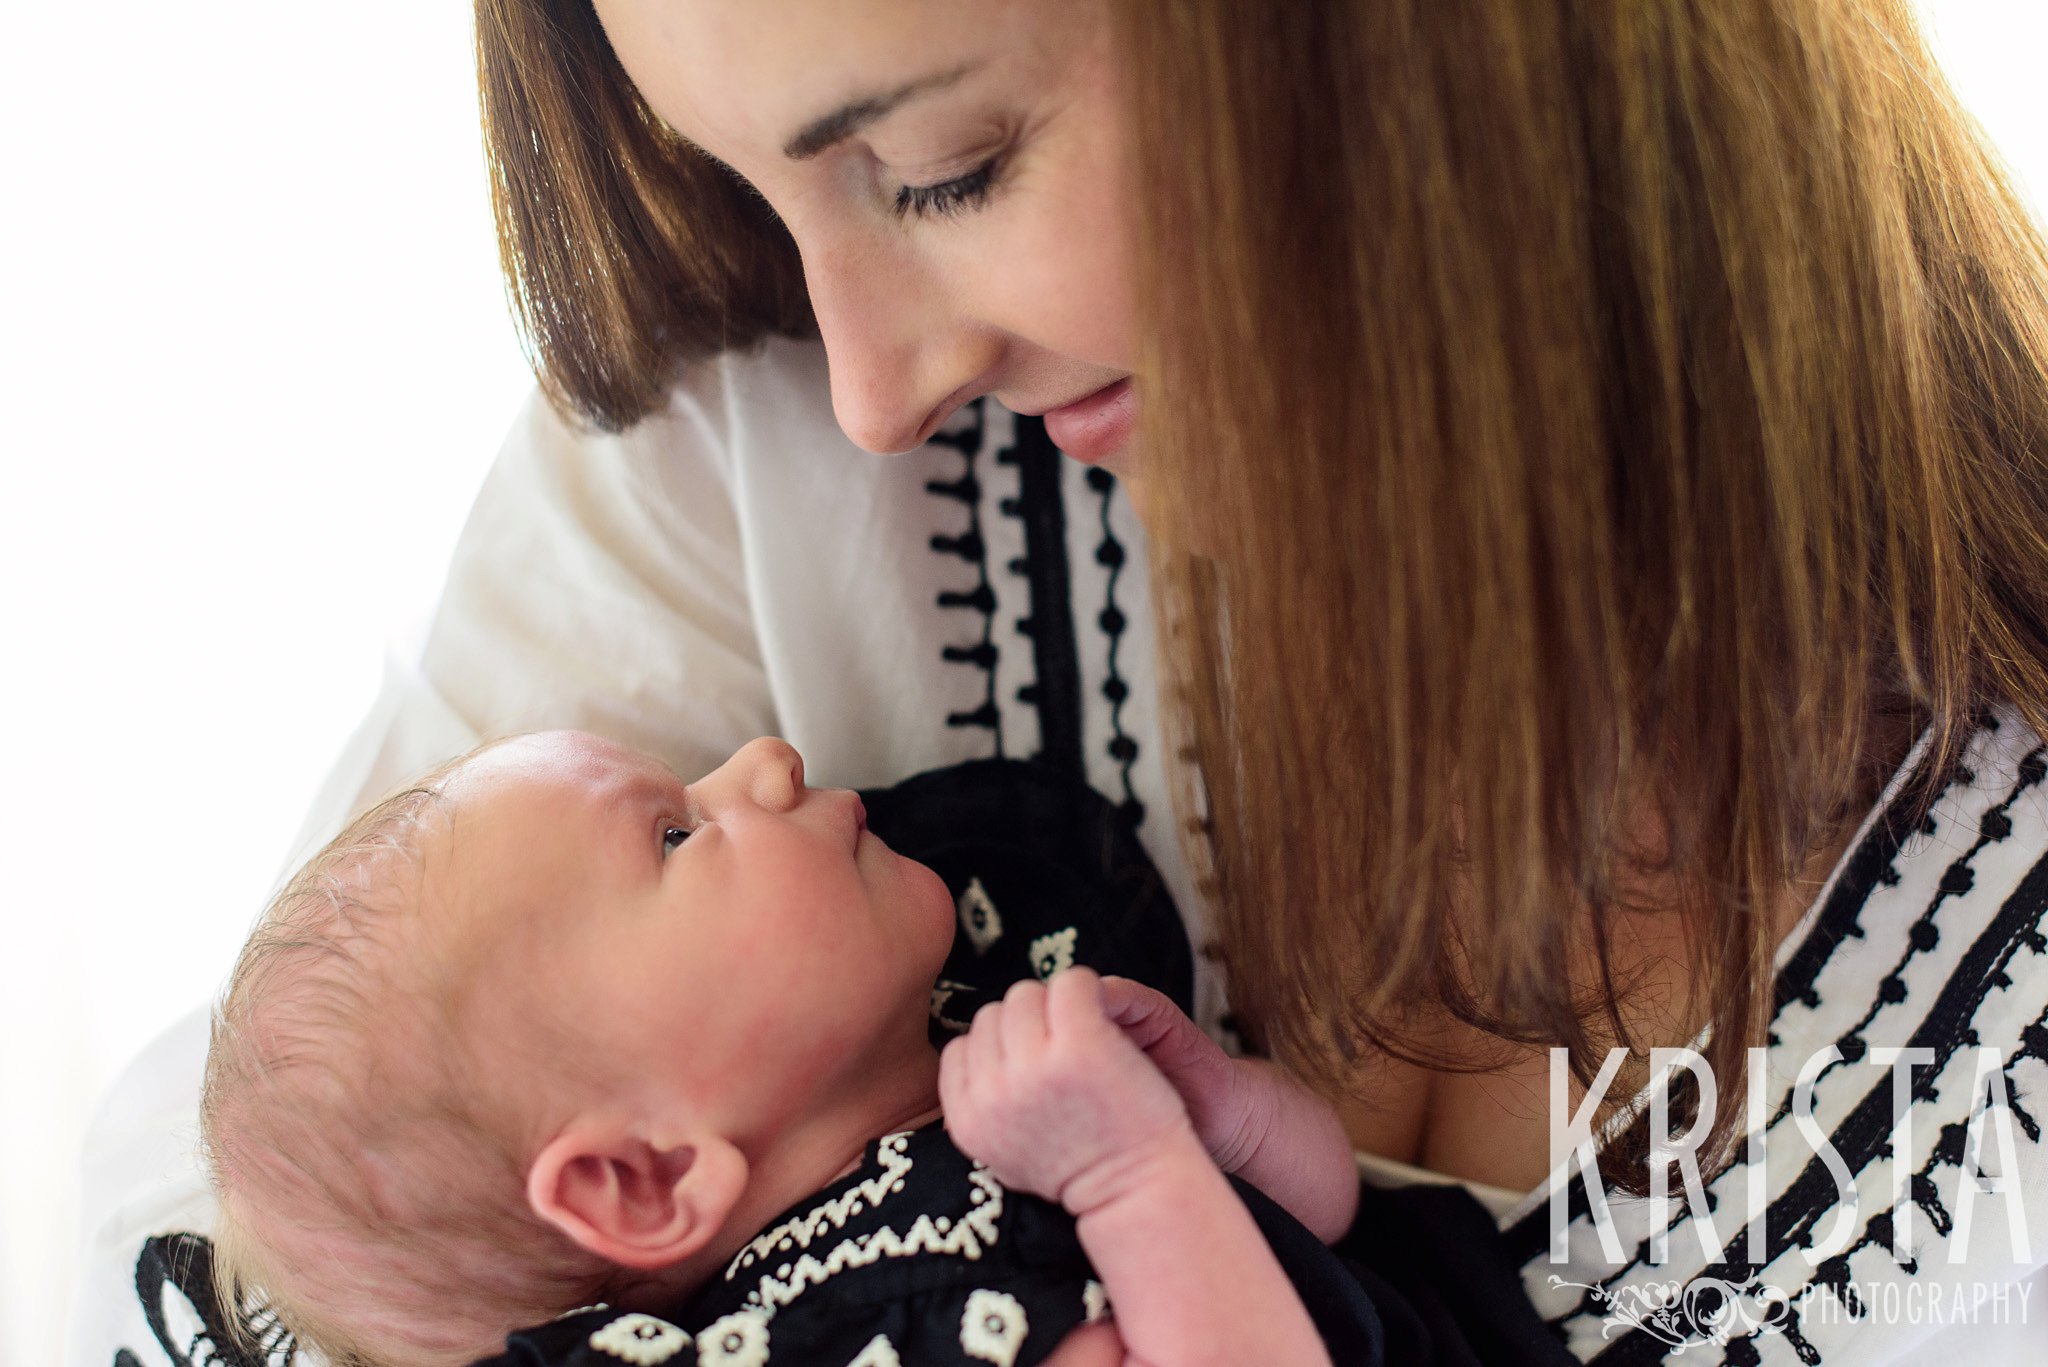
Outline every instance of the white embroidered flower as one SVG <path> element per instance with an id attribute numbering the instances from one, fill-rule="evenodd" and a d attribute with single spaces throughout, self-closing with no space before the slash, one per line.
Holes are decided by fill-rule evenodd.
<path id="1" fill-rule="evenodd" d="M 697 1335 L 696 1346 L 700 1367 L 761 1367 L 769 1358 L 769 1333 L 767 1325 L 759 1314 L 743 1310 L 724 1316 Z"/>
<path id="2" fill-rule="evenodd" d="M 877 1334 L 846 1367 L 902 1367 L 902 1360 L 885 1334 Z"/>
<path id="3" fill-rule="evenodd" d="M 994 904 L 977 878 L 971 880 L 966 890 L 960 895 L 956 905 L 959 919 L 977 953 L 984 954 L 1003 934 L 1002 920 Z"/>
<path id="4" fill-rule="evenodd" d="M 1023 1307 L 1011 1294 L 978 1288 L 969 1295 L 963 1314 L 960 1333 L 961 1347 L 967 1355 L 1005 1367 L 1011 1367 L 1028 1334 L 1028 1321 Z"/>
<path id="5" fill-rule="evenodd" d="M 1111 1307 L 1104 1287 L 1096 1280 L 1090 1279 L 1085 1282 L 1082 1295 L 1085 1321 L 1092 1323 L 1111 1317 Z"/>
<path id="6" fill-rule="evenodd" d="M 641 1313 L 630 1313 L 610 1322 L 592 1334 L 588 1342 L 592 1347 L 641 1367 L 655 1367 L 673 1357 L 690 1343 L 689 1336 L 680 1328 L 659 1318 Z"/>
<path id="7" fill-rule="evenodd" d="M 968 1023 L 952 1018 L 945 1013 L 953 997 L 968 985 L 942 978 L 936 982 L 931 994 L 929 1009 L 930 1018 L 944 1028 L 956 1033 L 963 1033 L 970 1028 Z"/>
<path id="8" fill-rule="evenodd" d="M 1029 948 L 1029 959 L 1034 971 L 1040 979 L 1048 979 L 1056 973 L 1074 967 L 1077 930 L 1073 926 L 1034 939 Z"/>

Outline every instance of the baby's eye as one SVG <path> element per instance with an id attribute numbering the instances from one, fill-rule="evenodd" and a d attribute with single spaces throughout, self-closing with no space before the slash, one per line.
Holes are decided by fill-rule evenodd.
<path id="1" fill-rule="evenodd" d="M 671 853 L 689 838 L 690 831 L 680 826 L 670 825 L 664 828 L 662 836 L 664 854 Z"/>

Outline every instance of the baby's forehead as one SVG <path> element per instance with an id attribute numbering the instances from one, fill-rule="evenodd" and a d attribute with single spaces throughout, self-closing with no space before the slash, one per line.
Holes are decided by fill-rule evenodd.
<path id="1" fill-rule="evenodd" d="M 600 736 L 587 732 L 566 730 L 523 734 L 500 741 L 474 753 L 445 778 L 442 788 L 448 796 L 458 798 L 467 793 L 486 793 L 509 787 L 541 791 L 565 801 L 586 800 L 603 801 L 654 786 L 678 784 L 678 778 L 657 760 Z"/>
<path id="2" fill-rule="evenodd" d="M 631 752 L 596 738 L 573 733 L 550 733 L 505 742 L 471 758 L 442 783 L 432 818 L 421 824 L 414 861 L 418 913 L 437 933 L 459 939 L 502 938 L 514 921 L 538 926 L 556 918 L 538 913 L 586 884 L 608 851 L 623 840 L 626 814 L 664 801 L 660 767 L 639 763 Z"/>
<path id="3" fill-rule="evenodd" d="M 546 936 L 566 908 L 602 901 L 608 887 L 628 880 L 637 859 L 658 849 L 658 826 L 687 819 L 691 795 L 678 777 L 658 760 L 586 732 L 547 732 L 514 737 L 477 751 L 438 781 L 433 812 L 419 834 L 420 913 L 443 934 L 518 939 L 518 924 Z"/>

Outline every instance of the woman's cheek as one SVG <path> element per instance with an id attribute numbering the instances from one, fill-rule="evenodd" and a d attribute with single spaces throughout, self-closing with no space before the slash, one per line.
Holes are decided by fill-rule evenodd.
<path id="1" fill-rule="evenodd" d="M 1018 272 L 1018 305 L 1035 313 L 1031 327 L 1039 343 L 1065 356 L 1117 371 L 1130 371 L 1135 350 L 1132 310 L 1133 283 L 1127 246 L 1115 236 L 1122 228 L 1102 205 L 1090 205 L 1094 212 L 1046 215 L 1032 225 L 1033 243 L 1018 250 L 1013 259 L 1033 263 L 1031 268 Z"/>

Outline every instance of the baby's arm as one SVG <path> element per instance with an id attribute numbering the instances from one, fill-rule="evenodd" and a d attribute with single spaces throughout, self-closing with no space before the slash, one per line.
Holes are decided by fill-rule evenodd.
<path id="1" fill-rule="evenodd" d="M 940 1088 L 948 1127 L 959 1146 L 1010 1186 L 1058 1201 L 1077 1217 L 1079 1237 L 1113 1304 L 1127 1362 L 1165 1367 L 1256 1362 L 1329 1363 L 1309 1315 L 1247 1211 L 1197 1135 L 1182 1099 L 1165 1077 L 1105 1014 L 1100 979 L 1083 968 L 1057 974 L 1049 984 L 1022 983 L 977 1014 L 969 1034 L 949 1044 L 942 1058 Z"/>
<path id="2" fill-rule="evenodd" d="M 1104 1011 L 1166 1076 L 1183 1098 L 1195 1131 L 1218 1166 L 1261 1190 L 1328 1244 L 1348 1231 L 1357 1208 L 1359 1177 L 1352 1146 L 1333 1108 L 1281 1068 L 1262 1060 L 1231 1058 L 1164 995 L 1131 979 L 1102 979 Z"/>

